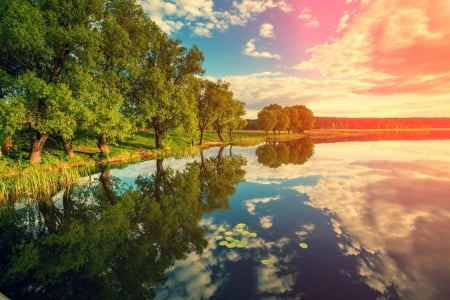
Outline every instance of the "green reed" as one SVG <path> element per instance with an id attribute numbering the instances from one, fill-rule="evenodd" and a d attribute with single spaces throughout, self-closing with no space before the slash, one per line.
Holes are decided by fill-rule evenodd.
<path id="1" fill-rule="evenodd" d="M 5 178 L 0 181 L 0 202 L 14 202 L 21 199 L 49 199 L 60 190 L 77 182 L 80 176 L 85 176 L 94 172 L 94 166 L 71 167 L 61 164 L 51 170 L 47 167 L 43 166 L 35 166 L 29 167 L 21 172 L 19 175 L 9 178 Z"/>

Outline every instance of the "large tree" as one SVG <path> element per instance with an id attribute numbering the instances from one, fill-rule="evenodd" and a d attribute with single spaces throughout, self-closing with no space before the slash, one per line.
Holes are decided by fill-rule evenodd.
<path id="1" fill-rule="evenodd" d="M 74 135 L 77 123 L 75 117 L 82 107 L 82 101 L 77 97 L 78 83 L 71 78 L 73 73 L 78 74 L 78 78 L 89 76 L 88 72 L 95 64 L 98 57 L 100 36 L 97 30 L 92 29 L 101 18 L 105 4 L 104 0 L 82 1 L 1 1 L 0 6 L 0 76 L 2 92 L 1 98 L 8 103 L 7 108 L 18 107 L 22 108 L 13 122 L 19 122 L 27 125 L 31 134 L 30 159 L 31 163 L 41 163 L 41 153 L 46 141 L 51 134 L 68 138 Z M 8 83 L 11 87 L 6 94 L 4 88 Z"/>
<path id="2" fill-rule="evenodd" d="M 189 49 L 181 45 L 181 41 L 170 38 L 165 34 L 161 32 L 155 42 L 151 44 L 146 59 L 140 67 L 140 71 L 132 80 L 132 85 L 130 111 L 134 111 L 136 117 L 144 128 L 153 128 L 155 135 L 155 148 L 162 148 L 162 138 L 168 131 L 182 127 L 188 132 L 192 132 L 196 122 L 196 111 L 195 86 L 198 82 L 193 76 L 203 73 L 202 64 L 204 59 L 203 54 L 196 45 Z"/>

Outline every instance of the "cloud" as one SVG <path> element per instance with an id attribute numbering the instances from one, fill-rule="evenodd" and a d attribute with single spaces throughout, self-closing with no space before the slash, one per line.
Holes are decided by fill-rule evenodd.
<path id="1" fill-rule="evenodd" d="M 253 0 L 233 1 L 232 8 L 228 10 L 215 10 L 213 0 L 179 0 L 175 2 L 171 2 L 166 0 L 139 0 L 145 11 L 156 24 L 165 32 L 170 34 L 179 30 L 184 27 L 189 28 L 195 36 L 211 37 L 214 31 L 225 31 L 231 26 L 244 26 L 254 17 L 270 9 L 277 9 L 286 13 L 291 11 L 292 7 L 284 0 Z"/>
<path id="2" fill-rule="evenodd" d="M 258 51 L 255 44 L 256 40 L 255 39 L 251 39 L 246 43 L 245 47 L 242 52 L 245 55 L 258 58 L 265 58 L 281 60 L 281 56 L 280 55 L 271 53 L 267 51 Z"/>
<path id="3" fill-rule="evenodd" d="M 268 23 L 263 23 L 260 27 L 260 31 L 259 35 L 262 37 L 267 38 L 275 38 L 274 27 L 272 24 Z"/>
<path id="4" fill-rule="evenodd" d="M 303 21 L 303 25 L 309 27 L 318 27 L 320 24 L 318 19 L 314 16 L 312 14 L 310 9 L 305 7 L 302 10 L 298 16 L 298 20 L 299 19 Z"/>
<path id="5" fill-rule="evenodd" d="M 341 18 L 339 22 L 338 26 L 336 30 L 336 32 L 340 32 L 344 30 L 348 25 L 348 21 L 350 16 L 349 13 L 345 13 Z"/>
<path id="6" fill-rule="evenodd" d="M 350 19 L 348 13 L 344 14 L 339 23 L 337 31 L 342 34 L 334 39 L 330 39 L 307 50 L 309 58 L 295 66 L 299 70 L 318 70 L 325 78 L 341 78 L 362 80 L 374 86 L 361 90 L 353 90 L 359 94 L 372 94 L 387 95 L 417 93 L 423 95 L 450 94 L 448 83 L 450 79 L 450 57 L 447 52 L 450 47 L 450 24 L 444 13 L 450 11 L 450 3 L 446 0 L 439 0 L 431 2 L 422 0 L 402 1 L 375 0 L 365 3 L 364 9 L 357 11 Z"/>

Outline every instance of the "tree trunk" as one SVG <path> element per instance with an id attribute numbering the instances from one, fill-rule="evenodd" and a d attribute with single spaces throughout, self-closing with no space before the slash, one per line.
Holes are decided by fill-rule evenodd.
<path id="1" fill-rule="evenodd" d="M 154 130 L 155 136 L 155 146 L 158 150 L 159 149 L 163 148 L 162 141 L 162 133 L 159 121 L 157 117 L 153 117 L 152 120 L 152 125 Z"/>
<path id="2" fill-rule="evenodd" d="M 61 137 L 63 146 L 66 156 L 70 159 L 72 159 L 74 157 L 74 153 L 72 143 L 72 141 Z"/>
<path id="3" fill-rule="evenodd" d="M 223 129 L 220 128 L 216 129 L 216 131 L 220 141 L 223 142 L 224 142 L 224 139 L 222 134 L 222 130 Z"/>
<path id="4" fill-rule="evenodd" d="M 1 144 L 0 147 L 0 157 L 2 157 L 2 153 Z"/>
<path id="5" fill-rule="evenodd" d="M 200 130 L 200 136 L 199 145 L 202 145 L 204 136 L 204 131 L 205 129 L 201 127 L 199 128 Z"/>
<path id="6" fill-rule="evenodd" d="M 41 154 L 44 147 L 45 143 L 48 138 L 48 134 L 41 134 L 37 131 L 33 131 L 32 134 L 31 147 L 29 155 L 29 159 L 31 164 L 39 164 L 42 162 L 42 158 Z"/>
<path id="7" fill-rule="evenodd" d="M 107 141 L 107 137 L 106 134 L 102 133 L 98 138 L 98 140 L 97 145 L 102 154 L 108 155 L 110 153 L 110 149 Z"/>

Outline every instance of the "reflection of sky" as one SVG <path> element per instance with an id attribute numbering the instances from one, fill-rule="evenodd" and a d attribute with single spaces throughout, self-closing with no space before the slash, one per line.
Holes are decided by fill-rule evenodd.
<path id="1" fill-rule="evenodd" d="M 448 299 L 450 292 L 448 284 L 450 277 L 450 261 L 448 257 L 450 222 L 450 141 L 435 141 L 421 142 L 384 142 L 317 145 L 314 159 L 318 170 L 322 170 L 321 179 L 313 186 L 297 186 L 296 190 L 309 196 L 309 205 L 327 212 L 330 216 L 334 231 L 341 241 L 339 245 L 345 255 L 355 255 L 358 259 L 358 271 L 370 287 L 384 293 L 393 285 L 401 298 L 408 299 Z M 333 157 L 342 164 L 328 164 L 326 160 L 321 160 L 322 156 Z"/>
<path id="2" fill-rule="evenodd" d="M 244 154 L 247 160 L 245 182 L 238 185 L 236 194 L 230 198 L 231 211 L 209 214 L 204 221 L 210 230 L 207 236 L 210 246 L 201 254 L 189 254 L 185 260 L 178 261 L 169 273 L 169 279 L 165 286 L 159 289 L 157 299 L 194 299 L 223 298 L 229 289 L 239 289 L 236 272 L 241 273 L 240 282 L 253 282 L 256 295 L 270 299 L 299 299 L 304 288 L 307 299 L 309 286 L 316 284 L 318 289 L 330 289 L 344 293 L 344 288 L 337 283 L 333 288 L 316 269 L 334 271 L 335 263 L 348 282 L 362 282 L 375 293 L 371 297 L 411 299 L 449 299 L 450 262 L 448 258 L 450 223 L 450 141 L 384 141 L 378 142 L 319 144 L 315 146 L 315 155 L 302 165 L 283 165 L 275 169 L 258 164 L 254 148 L 233 147 L 233 154 Z M 251 240 L 245 249 L 227 249 L 217 245 L 215 231 L 219 225 L 232 225 L 245 221 L 259 236 Z M 315 210 L 327 216 L 325 222 L 313 215 Z M 300 241 L 308 242 L 309 248 L 305 251 L 297 246 Z M 341 255 L 340 260 L 328 257 L 334 250 Z M 269 259 L 272 263 L 266 266 L 260 263 L 260 259 Z M 355 263 L 339 265 L 344 258 Z M 174 161 L 182 166 L 186 161 Z M 330 237 L 327 230 L 335 236 Z"/>

